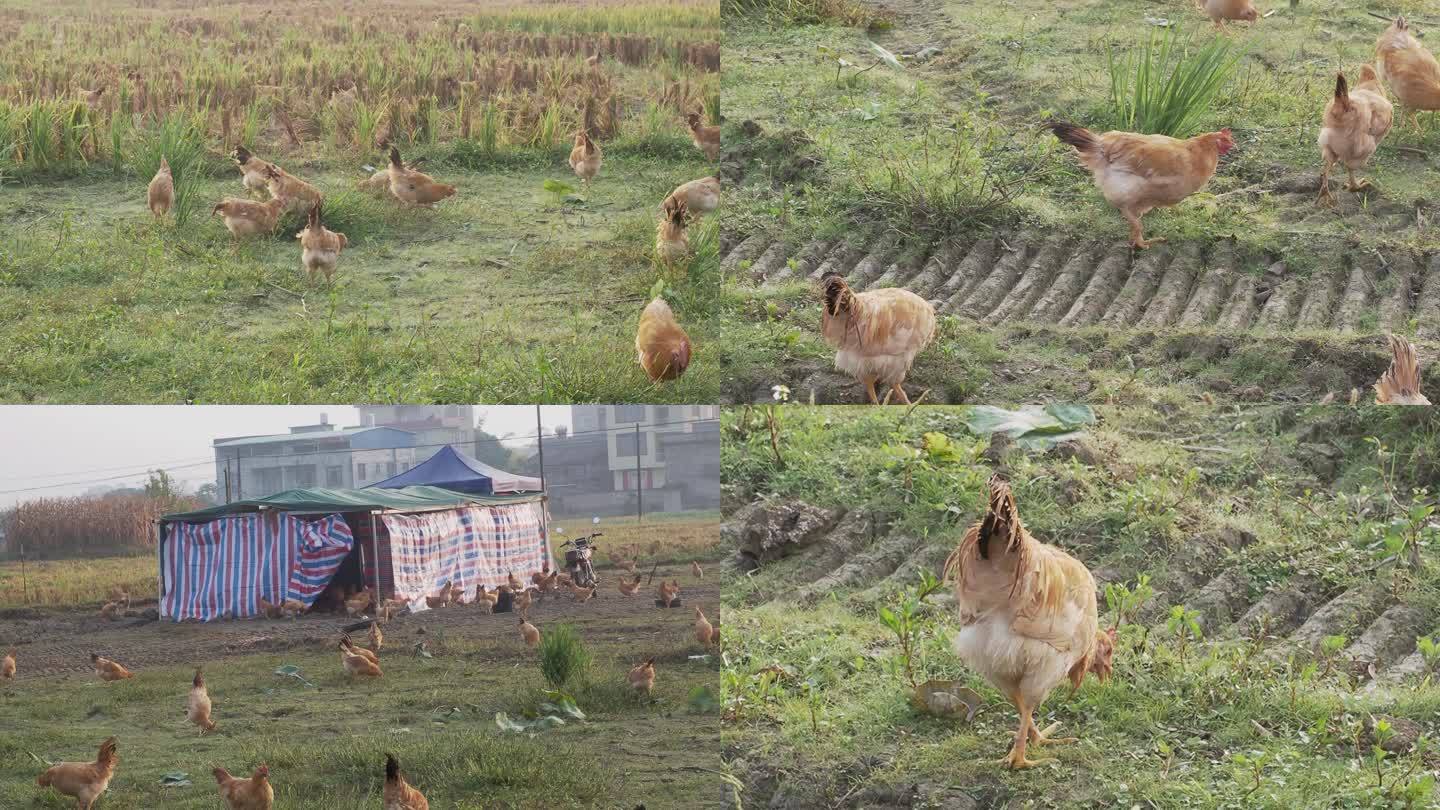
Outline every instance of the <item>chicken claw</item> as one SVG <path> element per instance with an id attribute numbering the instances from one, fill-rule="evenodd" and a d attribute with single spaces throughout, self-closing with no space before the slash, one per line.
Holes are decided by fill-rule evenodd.
<path id="1" fill-rule="evenodd" d="M 1029 738 L 1030 742 L 1037 745 L 1056 744 L 1072 744 L 1078 742 L 1078 738 L 1073 737 L 1057 738 L 1047 736 L 1056 730 L 1061 725 L 1058 721 L 1051 724 L 1044 730 L 1039 730 L 1031 723 L 1029 729 Z"/>
<path id="2" fill-rule="evenodd" d="M 1033 759 L 1026 758 L 1024 752 L 1012 748 L 1011 752 L 994 763 L 1013 770 L 1027 769 L 1051 763 L 1057 761 L 1053 758 Z"/>

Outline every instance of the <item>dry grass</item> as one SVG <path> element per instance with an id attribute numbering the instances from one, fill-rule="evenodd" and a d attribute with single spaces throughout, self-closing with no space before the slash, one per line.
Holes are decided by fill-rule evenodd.
<path id="1" fill-rule="evenodd" d="M 53 557 L 68 554 L 113 552 L 128 549 L 149 549 L 155 546 L 154 522 L 165 513 L 199 507 L 199 501 L 187 500 L 178 504 L 172 500 L 135 494 L 96 497 L 43 498 L 20 503 L 7 518 L 7 539 L 11 546 L 24 547 L 32 557 Z"/>
<path id="2" fill-rule="evenodd" d="M 97 606 L 104 603 L 113 587 L 124 587 L 131 595 L 132 601 L 153 600 L 157 595 L 158 562 L 153 555 L 140 555 L 54 561 L 29 561 L 23 565 L 18 561 L 0 562 L 0 609 L 23 607 L 70 608 Z"/>

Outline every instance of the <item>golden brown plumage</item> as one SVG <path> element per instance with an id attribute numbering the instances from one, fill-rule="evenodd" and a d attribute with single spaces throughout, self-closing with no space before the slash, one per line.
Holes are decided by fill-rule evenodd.
<path id="1" fill-rule="evenodd" d="M 618 582 L 618 588 L 622 595 L 629 596 L 633 596 L 638 593 L 643 576 L 639 574 L 635 574 L 635 578 L 633 582 L 627 583 L 622 577 Z"/>
<path id="2" fill-rule="evenodd" d="M 264 763 L 255 768 L 251 777 L 247 779 L 239 779 L 232 776 L 226 769 L 219 767 L 213 768 L 213 774 L 217 782 L 219 792 L 226 804 L 228 810 L 271 810 L 274 796 L 273 788 L 268 781 L 269 769 Z"/>
<path id="3" fill-rule="evenodd" d="M 1038 764 L 1025 758 L 1027 743 L 1061 742 L 1047 738 L 1034 726 L 1032 715 L 1052 689 L 1068 677 L 1077 689 L 1087 671 L 1108 679 L 1111 665 L 1113 634 L 1099 633 L 1095 582 L 1085 565 L 1056 547 L 1040 543 L 1023 526 L 1010 485 L 999 476 L 991 477 L 988 509 L 982 519 L 970 528 L 945 563 L 945 577 L 954 581 L 960 629 L 953 640 L 957 655 L 998 689 L 1017 707 L 1020 722 L 1012 748 L 1004 763 L 1015 769 Z"/>
<path id="4" fill-rule="evenodd" d="M 268 187 L 268 170 L 277 166 L 254 156 L 245 146 L 238 146 L 231 152 L 231 157 L 242 175 L 242 183 L 248 191 L 264 193 Z"/>
<path id="5" fill-rule="evenodd" d="M 348 634 L 342 635 L 341 646 L 346 652 L 352 655 L 357 655 L 369 661 L 378 665 L 378 655 L 374 651 L 356 646 Z"/>
<path id="6" fill-rule="evenodd" d="M 700 606 L 696 605 L 694 611 L 695 615 L 694 630 L 694 636 L 697 642 L 704 646 L 708 646 L 718 640 L 718 634 L 705 616 Z"/>
<path id="7" fill-rule="evenodd" d="M 691 572 L 694 577 L 703 581 L 704 576 L 704 572 L 698 561 L 692 561 Z"/>
<path id="8" fill-rule="evenodd" d="M 0 679 L 11 680 L 15 678 L 17 670 L 16 655 L 17 657 L 17 649 L 13 647 L 9 649 L 4 657 L 0 659 Z"/>
<path id="9" fill-rule="evenodd" d="M 689 214 L 697 218 L 714 211 L 720 203 L 721 187 L 719 176 L 711 176 L 690 181 L 679 186 L 670 194 L 662 204 L 662 210 L 671 199 L 683 201 Z"/>
<path id="10" fill-rule="evenodd" d="M 438 182 L 426 174 L 407 167 L 403 161 L 398 149 L 392 145 L 390 150 L 389 183 L 390 192 L 397 199 L 405 203 L 425 207 L 430 207 L 456 193 L 456 187 Z"/>
<path id="11" fill-rule="evenodd" d="M 599 173 L 603 158 L 601 150 L 584 131 L 576 133 L 573 147 L 569 157 L 569 164 L 574 172 L 584 183 L 587 187 Z"/>
<path id="12" fill-rule="evenodd" d="M 174 196 L 173 178 L 166 158 L 162 155 L 161 163 L 147 189 L 147 205 L 157 219 L 162 218 L 167 214 L 173 204 Z"/>
<path id="13" fill-rule="evenodd" d="M 286 201 L 282 198 L 274 198 L 263 203 L 235 198 L 226 198 L 212 209 L 212 215 L 219 214 L 228 230 L 236 237 L 266 234 L 272 233 L 278 225 L 279 218 L 286 208 Z"/>
<path id="14" fill-rule="evenodd" d="M 383 648 L 383 634 L 377 622 L 372 621 L 368 633 L 370 648 L 373 652 L 378 653 Z"/>
<path id="15" fill-rule="evenodd" d="M 1144 240 L 1141 218 L 1153 208 L 1173 206 L 1204 187 L 1215 174 L 1219 158 L 1235 146 L 1229 129 L 1181 140 L 1162 135 L 1147 135 L 1113 131 L 1100 134 L 1067 122 L 1051 120 L 1045 124 L 1061 141 L 1075 148 L 1079 161 L 1090 170 L 1096 183 L 1109 203 L 1118 209 L 1131 225 L 1131 244 L 1140 250 L 1165 239 Z"/>
<path id="16" fill-rule="evenodd" d="M 669 582 L 662 580 L 657 590 L 657 595 L 662 604 L 667 608 L 671 607 L 673 603 L 680 593 L 680 587 L 677 581 L 673 580 Z"/>
<path id="17" fill-rule="evenodd" d="M 201 670 L 197 668 L 192 683 L 192 687 L 187 699 L 187 719 L 199 727 L 201 735 L 213 730 L 217 727 L 212 718 L 212 703 Z"/>
<path id="18" fill-rule="evenodd" d="M 428 801 L 419 791 L 409 785 L 400 773 L 398 761 L 393 755 L 386 754 L 386 773 L 383 791 L 383 810 L 429 810 Z"/>
<path id="19" fill-rule="evenodd" d="M 636 347 L 638 361 L 652 382 L 678 379 L 687 369 L 691 359 L 691 344 L 687 333 L 678 323 L 669 305 L 661 297 L 656 297 L 644 310 L 640 318 L 636 336 Z"/>
<path id="20" fill-rule="evenodd" d="M 272 164 L 266 171 L 267 189 L 272 198 L 285 200 L 285 212 L 311 210 L 321 204 L 323 198 L 321 192 L 313 186 Z"/>
<path id="21" fill-rule="evenodd" d="M 342 664 L 347 674 L 351 676 L 382 677 L 383 674 L 377 662 L 372 660 L 359 653 L 370 652 L 356 648 L 353 652 L 342 643 L 340 649 Z"/>
<path id="22" fill-rule="evenodd" d="M 1440 61 L 1411 33 L 1407 20 L 1401 15 L 1377 40 L 1376 57 L 1380 77 L 1390 88 L 1398 102 L 1409 111 L 1414 128 L 1419 129 L 1418 110 L 1440 110 Z"/>
<path id="23" fill-rule="evenodd" d="M 1388 100 L 1373 68 L 1368 64 L 1361 67 L 1359 75 L 1360 82 L 1351 90 L 1343 73 L 1338 74 L 1334 95 L 1327 104 L 1318 141 L 1324 162 L 1319 197 L 1322 202 L 1333 201 L 1329 186 L 1329 176 L 1336 162 L 1344 165 L 1349 176 L 1348 190 L 1359 191 L 1369 185 L 1368 181 L 1357 180 L 1354 172 L 1366 164 L 1392 126 L 1393 106 Z"/>
<path id="24" fill-rule="evenodd" d="M 1252 0 L 1199 0 L 1199 5 L 1207 15 L 1211 18 L 1216 29 L 1222 29 L 1226 21 L 1242 21 L 1255 22 L 1260 18 Z"/>
<path id="25" fill-rule="evenodd" d="M 284 611 L 281 605 L 270 602 L 262 597 L 257 597 L 257 605 L 261 613 L 265 618 L 272 619 L 279 619 L 284 615 Z"/>
<path id="26" fill-rule="evenodd" d="M 721 143 L 721 131 L 719 126 L 706 126 L 698 113 L 691 112 L 687 116 L 687 124 L 692 136 L 692 141 L 706 156 L 712 162 L 718 159 Z"/>
<path id="27" fill-rule="evenodd" d="M 133 678 L 133 674 L 122 665 L 92 652 L 91 659 L 97 676 L 104 681 L 115 681 Z"/>
<path id="28" fill-rule="evenodd" d="M 627 673 L 627 681 L 633 689 L 648 696 L 652 691 L 656 676 L 653 657 L 634 667 Z"/>
<path id="29" fill-rule="evenodd" d="M 688 221 L 688 209 L 683 198 L 667 197 L 663 206 L 663 216 L 657 225 L 656 248 L 657 259 L 664 265 L 671 266 L 681 261 L 689 255 L 690 249 L 687 229 Z"/>
<path id="30" fill-rule="evenodd" d="M 36 780 L 39 787 L 50 787 L 62 794 L 75 799 L 77 810 L 91 810 L 100 795 L 105 792 L 118 764 L 119 759 L 116 750 L 116 737 L 110 737 L 101 744 L 96 761 L 90 762 L 61 762 L 44 771 Z"/>
<path id="31" fill-rule="evenodd" d="M 532 624 L 528 622 L 524 617 L 519 618 L 519 631 L 523 641 L 527 646 L 534 647 L 538 645 L 541 637 L 540 631 Z"/>
<path id="32" fill-rule="evenodd" d="M 1431 405 L 1421 390 L 1421 381 L 1419 361 L 1414 346 L 1406 339 L 1397 335 L 1391 335 L 1389 339 L 1392 355 L 1392 364 L 1374 385 L 1377 404 L 1409 405 Z"/>
<path id="33" fill-rule="evenodd" d="M 900 402 L 909 403 L 903 384 L 916 356 L 927 347 L 936 332 L 936 316 L 933 306 L 918 295 L 902 288 L 884 288 L 855 294 L 839 273 L 828 272 L 822 278 L 824 301 L 821 332 L 827 343 L 837 350 L 835 368 L 849 374 L 865 386 L 870 402 L 880 403 L 875 387 L 877 383 L 889 385 Z"/>
<path id="34" fill-rule="evenodd" d="M 320 205 L 318 203 L 310 210 L 306 228 L 299 232 L 296 237 L 300 241 L 302 249 L 302 267 L 312 281 L 317 273 L 323 275 L 327 283 L 331 282 L 341 251 L 348 246 L 348 240 L 345 234 L 331 231 L 325 228 L 321 221 Z M 368 602 L 361 610 L 369 607 Z"/>

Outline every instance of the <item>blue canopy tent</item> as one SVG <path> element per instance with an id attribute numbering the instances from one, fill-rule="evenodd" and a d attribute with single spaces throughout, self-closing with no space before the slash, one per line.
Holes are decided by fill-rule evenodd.
<path id="1" fill-rule="evenodd" d="M 443 447 L 427 460 L 405 472 L 371 485 L 375 488 L 398 489 L 411 486 L 434 486 L 458 492 L 483 495 L 491 495 L 542 491 L 541 482 L 538 478 L 513 474 L 492 467 L 447 445 Z"/>

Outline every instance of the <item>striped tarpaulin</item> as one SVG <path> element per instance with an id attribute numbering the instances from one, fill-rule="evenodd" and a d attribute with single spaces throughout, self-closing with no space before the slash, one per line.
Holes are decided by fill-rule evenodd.
<path id="1" fill-rule="evenodd" d="M 203 523 L 169 523 L 164 556 L 164 593 L 161 600 L 162 615 L 175 621 L 246 617 L 259 614 L 259 598 L 278 604 L 291 597 L 310 606 L 332 577 L 353 544 L 349 527 L 338 514 L 311 521 L 272 512 L 225 517 Z"/>
<path id="2" fill-rule="evenodd" d="M 425 610 L 424 596 L 435 596 L 448 581 L 462 590 L 466 599 L 473 597 L 479 584 L 491 589 L 505 582 L 510 571 L 527 583 L 531 573 L 544 569 L 548 555 L 537 503 L 522 503 L 507 506 L 467 507 L 414 515 L 386 515 L 382 518 L 389 535 L 395 595 L 410 602 L 414 610 Z"/>

